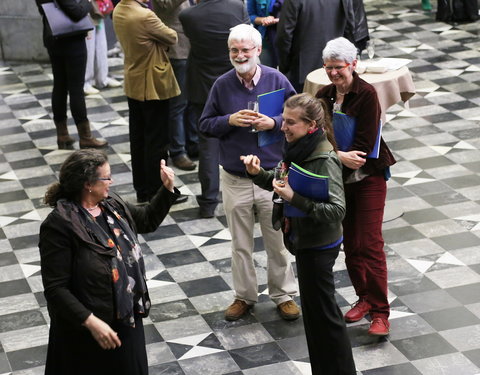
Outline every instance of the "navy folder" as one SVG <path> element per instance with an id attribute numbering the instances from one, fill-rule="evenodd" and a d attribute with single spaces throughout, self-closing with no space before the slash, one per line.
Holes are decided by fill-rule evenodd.
<path id="1" fill-rule="evenodd" d="M 333 112 L 333 124 L 335 140 L 340 151 L 348 151 L 353 143 L 355 137 L 356 125 L 356 118 L 345 114 L 341 112 Z M 376 141 L 373 150 L 365 157 L 369 158 L 378 158 L 379 156 L 380 143 L 382 131 L 382 124 L 380 120 L 379 129 L 377 135 Z"/>
<path id="2" fill-rule="evenodd" d="M 265 115 L 270 117 L 274 117 L 282 114 L 284 101 L 285 92 L 285 88 L 265 93 L 257 96 L 257 100 L 259 104 L 259 112 Z M 263 147 L 280 141 L 284 139 L 284 133 L 275 130 L 273 131 L 264 131 L 258 132 L 258 146 Z"/>
<path id="3" fill-rule="evenodd" d="M 294 191 L 295 192 L 305 197 L 316 201 L 325 202 L 329 200 L 328 176 L 324 176 L 313 173 L 303 168 L 292 162 L 288 174 L 288 182 Z M 306 213 L 286 202 L 284 204 L 284 216 L 291 217 L 302 217 L 307 216 Z"/>

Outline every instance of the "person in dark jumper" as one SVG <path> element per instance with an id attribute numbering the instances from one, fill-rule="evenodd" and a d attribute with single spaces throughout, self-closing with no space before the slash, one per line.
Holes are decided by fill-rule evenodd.
<path id="1" fill-rule="evenodd" d="M 272 134 L 280 132 L 281 114 L 272 118 L 262 114 L 246 109 L 248 101 L 256 101 L 258 95 L 280 89 L 285 89 L 285 100 L 296 93 L 285 76 L 273 68 L 258 64 L 262 41 L 260 33 L 251 25 L 240 24 L 232 28 L 228 40 L 230 59 L 234 68 L 218 78 L 212 87 L 199 123 L 201 132 L 219 139 L 221 172 L 221 184 L 227 223 L 232 236 L 232 273 L 235 292 L 235 299 L 225 312 L 225 319 L 230 320 L 237 320 L 246 313 L 257 301 L 258 295 L 257 281 L 253 257 L 255 210 L 258 216 L 268 259 L 268 287 L 270 298 L 277 304 L 279 312 L 284 319 L 297 319 L 300 311 L 292 298 L 297 292 L 295 279 L 288 252 L 283 244 L 282 234 L 273 229 L 271 219 L 273 205 L 272 194 L 256 186 L 245 174 L 245 168 L 240 159 L 240 155 L 253 154 L 260 155 L 266 168 L 274 168 L 282 156 L 283 141 L 281 136 L 277 142 L 259 148 L 258 134 L 250 132 L 253 126 L 260 132 L 268 132 Z"/>

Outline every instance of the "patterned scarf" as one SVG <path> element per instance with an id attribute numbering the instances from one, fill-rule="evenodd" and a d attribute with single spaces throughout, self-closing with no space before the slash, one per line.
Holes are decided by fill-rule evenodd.
<path id="1" fill-rule="evenodd" d="M 110 229 L 108 234 L 101 226 L 85 209 L 80 210 L 84 213 L 87 220 L 87 226 L 100 243 L 107 247 L 112 248 L 116 247 L 117 251 L 116 257 L 112 257 L 111 264 L 111 268 L 116 311 L 115 310 L 116 318 L 125 325 L 135 327 L 134 313 L 144 316 L 148 316 L 149 311 L 151 304 L 146 284 L 145 268 L 142 251 L 139 243 L 137 237 L 127 222 L 109 202 L 102 202 L 100 206 L 108 227 Z"/>

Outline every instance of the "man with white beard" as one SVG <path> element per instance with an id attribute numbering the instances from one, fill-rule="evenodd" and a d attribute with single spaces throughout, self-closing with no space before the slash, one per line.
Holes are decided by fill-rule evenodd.
<path id="1" fill-rule="evenodd" d="M 226 320 L 237 320 L 250 310 L 258 300 L 257 278 L 253 256 L 255 213 L 257 214 L 267 255 L 267 283 L 269 296 L 276 305 L 281 316 L 287 320 L 297 319 L 300 313 L 298 307 L 292 298 L 297 294 L 297 288 L 292 267 L 288 257 L 288 253 L 283 244 L 282 232 L 274 230 L 272 226 L 272 193 L 257 187 L 246 175 L 244 163 L 239 159 L 241 155 L 255 154 L 260 158 L 265 169 L 273 169 L 282 158 L 283 137 L 279 137 L 276 142 L 260 147 L 258 141 L 258 134 L 251 131 L 253 127 L 260 132 L 268 132 L 272 134 L 279 132 L 282 122 L 282 115 L 271 117 L 246 109 L 248 101 L 256 101 L 258 95 L 285 88 L 284 100 L 295 94 L 295 90 L 283 74 L 272 68 L 258 64 L 262 41 L 261 35 L 253 26 L 243 24 L 232 27 L 228 40 L 230 60 L 234 68 L 218 78 L 212 86 L 203 112 L 199 124 L 200 131 L 219 139 L 220 148 L 221 180 L 223 203 L 228 225 L 232 238 L 232 274 L 236 300 L 226 309 L 225 316 Z M 260 280 L 263 285 L 266 280 Z"/>

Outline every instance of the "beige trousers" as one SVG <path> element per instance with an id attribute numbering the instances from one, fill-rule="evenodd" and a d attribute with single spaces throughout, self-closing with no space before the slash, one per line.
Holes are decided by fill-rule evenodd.
<path id="1" fill-rule="evenodd" d="M 250 179 L 230 174 L 221 169 L 221 180 L 223 203 L 228 226 L 232 237 L 232 274 L 236 298 L 244 301 L 251 305 L 258 301 L 258 288 L 253 256 L 254 240 L 254 226 L 255 222 L 254 207 L 255 205 L 260 225 L 267 256 L 267 280 L 270 297 L 277 305 L 292 299 L 297 293 L 297 286 L 292 266 L 289 260 L 289 254 L 283 244 L 282 232 L 274 230 L 271 223 L 272 210 L 273 206 L 272 200 L 272 192 L 264 190 L 255 185 Z"/>

